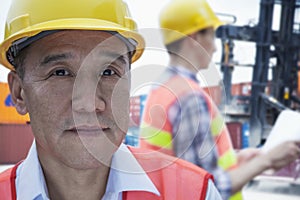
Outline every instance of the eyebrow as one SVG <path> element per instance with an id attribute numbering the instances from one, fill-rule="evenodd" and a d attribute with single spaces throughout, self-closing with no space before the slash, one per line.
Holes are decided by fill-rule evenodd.
<path id="1" fill-rule="evenodd" d="M 72 54 L 70 53 L 64 53 L 60 54 L 55 54 L 49 55 L 44 58 L 41 63 L 41 65 L 45 65 L 50 64 L 50 63 L 59 61 L 67 59 L 72 57 Z"/>
<path id="2" fill-rule="evenodd" d="M 127 55 L 128 55 L 128 56 L 117 54 L 119 53 L 109 52 L 105 52 L 104 55 L 108 57 L 112 58 L 116 61 L 121 61 L 123 65 L 124 64 L 125 65 L 130 64 L 130 61 L 129 54 L 125 54 Z"/>

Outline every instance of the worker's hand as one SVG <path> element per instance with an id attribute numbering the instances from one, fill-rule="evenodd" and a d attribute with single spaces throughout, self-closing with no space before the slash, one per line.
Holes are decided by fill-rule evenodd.
<path id="1" fill-rule="evenodd" d="M 290 141 L 286 141 L 288 142 L 283 142 L 283 143 L 266 152 L 265 157 L 266 155 L 266 160 L 269 162 L 270 166 L 271 169 L 278 170 L 294 161 L 298 158 L 300 157 L 300 146 L 299 148 L 300 142 Z"/>
<path id="2" fill-rule="evenodd" d="M 240 166 L 241 165 L 245 164 L 252 159 L 258 155 L 261 154 L 261 150 L 257 148 L 245 148 L 247 149 L 243 149 L 237 152 L 238 165 Z"/>

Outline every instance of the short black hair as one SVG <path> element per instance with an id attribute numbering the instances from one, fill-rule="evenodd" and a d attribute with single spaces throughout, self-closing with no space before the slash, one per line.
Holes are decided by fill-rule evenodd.
<path id="1" fill-rule="evenodd" d="M 20 52 L 14 59 L 14 68 L 16 72 L 21 79 L 22 80 L 23 80 L 25 72 L 25 68 L 24 67 L 26 57 L 27 53 L 26 55 L 27 48 L 26 48 L 21 51 Z"/>
<path id="2" fill-rule="evenodd" d="M 176 53 L 180 50 L 181 46 L 182 43 L 185 38 L 181 38 L 181 39 L 175 41 L 171 43 L 166 45 L 166 48 L 169 54 L 178 54 Z"/>

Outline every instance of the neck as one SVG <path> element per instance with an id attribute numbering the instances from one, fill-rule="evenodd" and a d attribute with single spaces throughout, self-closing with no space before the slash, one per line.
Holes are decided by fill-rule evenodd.
<path id="1" fill-rule="evenodd" d="M 106 173 L 105 171 L 104 174 L 102 169 L 95 170 L 89 170 L 82 172 L 77 170 L 71 171 L 63 176 L 49 176 L 49 173 L 45 173 L 46 181 L 48 188 L 49 195 L 50 199 L 57 200 L 72 200 L 79 199 L 77 200 L 84 199 L 93 199 L 98 200 L 102 198 L 105 193 L 107 180 L 108 180 L 108 175 L 109 169 L 106 169 Z M 99 173 L 100 170 L 103 173 Z"/>
<path id="2" fill-rule="evenodd" d="M 198 71 L 196 66 L 191 63 L 185 59 L 180 58 L 179 56 L 173 55 L 171 53 L 170 58 L 169 66 L 178 66 L 183 67 L 187 69 L 196 74 L 197 74 Z"/>
<path id="3" fill-rule="evenodd" d="M 95 168 L 89 169 L 75 169 L 64 164 L 56 162 L 52 160 L 47 160 L 47 161 L 40 159 L 41 164 L 45 178 L 46 183 L 50 199 L 53 200 L 76 200 L 85 199 L 98 200 L 102 198 L 105 193 L 106 189 L 107 182 L 109 174 L 110 168 L 111 167 L 99 164 L 99 166 Z"/>

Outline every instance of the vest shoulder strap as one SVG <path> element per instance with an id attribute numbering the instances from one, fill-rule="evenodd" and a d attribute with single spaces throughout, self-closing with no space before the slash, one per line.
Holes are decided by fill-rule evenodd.
<path id="1" fill-rule="evenodd" d="M 15 185 L 16 173 L 18 167 L 21 162 L 20 162 L 13 167 L 8 169 L 1 173 L 0 174 L 0 200 L 16 200 L 16 189 Z"/>

